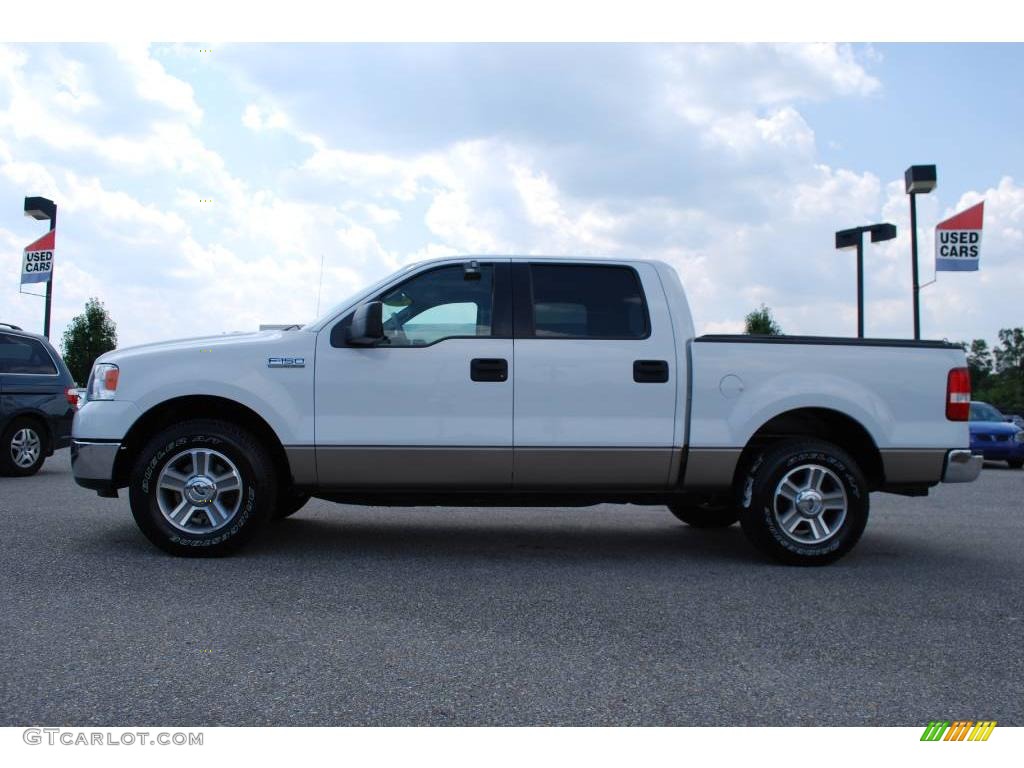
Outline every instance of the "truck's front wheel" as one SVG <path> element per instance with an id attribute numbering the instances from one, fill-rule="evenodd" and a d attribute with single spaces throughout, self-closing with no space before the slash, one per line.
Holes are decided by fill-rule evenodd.
<path id="1" fill-rule="evenodd" d="M 172 554 L 186 556 L 218 556 L 234 551 L 261 529 L 271 515 L 277 494 L 276 474 L 266 450 L 247 432 L 232 424 L 215 420 L 196 419 L 163 430 L 142 449 L 132 471 L 129 490 L 132 513 L 140 529 L 153 544 Z"/>
<path id="2" fill-rule="evenodd" d="M 763 552 L 784 563 L 800 565 L 820 565 L 833 562 L 847 552 L 857 543 L 866 525 L 869 509 L 868 489 L 862 472 L 849 455 L 835 445 L 817 439 L 792 439 L 770 446 L 754 461 L 744 481 L 741 496 L 740 521 L 745 534 Z"/>

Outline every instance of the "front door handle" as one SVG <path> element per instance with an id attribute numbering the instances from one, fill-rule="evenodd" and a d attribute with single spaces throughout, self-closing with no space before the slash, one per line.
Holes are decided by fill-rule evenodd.
<path id="1" fill-rule="evenodd" d="M 633 364 L 633 378 L 636 383 L 666 383 L 669 379 L 669 366 L 667 361 L 661 360 L 636 360 Z"/>
<path id="2" fill-rule="evenodd" d="M 508 376 L 508 363 L 506 359 L 494 358 L 476 358 L 471 360 L 470 373 L 472 382 L 503 382 L 507 380 Z"/>

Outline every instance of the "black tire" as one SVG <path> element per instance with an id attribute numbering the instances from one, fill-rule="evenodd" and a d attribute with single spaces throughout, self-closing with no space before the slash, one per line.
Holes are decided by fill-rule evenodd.
<path id="1" fill-rule="evenodd" d="M 867 523 L 869 511 L 869 492 L 862 471 L 847 453 L 835 445 L 816 439 L 793 439 L 771 445 L 752 462 L 741 489 L 740 520 L 744 533 L 759 550 L 780 562 L 795 565 L 823 565 L 833 562 L 848 552 L 859 540 Z M 775 494 L 787 476 L 796 482 L 805 477 L 810 485 L 815 477 L 821 477 L 819 490 L 804 490 L 797 495 L 806 505 L 807 518 L 797 508 L 796 502 Z M 845 516 L 840 520 L 838 510 L 829 508 L 842 502 L 832 498 L 840 496 L 840 489 L 845 496 Z M 808 519 L 815 509 L 824 509 L 820 518 Z M 790 534 L 783 528 L 782 521 L 796 529 Z M 824 507 L 819 503 L 824 496 L 829 504 Z M 808 468 L 817 468 L 813 476 Z"/>
<path id="2" fill-rule="evenodd" d="M 0 437 L 0 475 L 6 476 L 23 477 L 36 474 L 44 463 L 47 453 L 47 434 L 38 421 L 27 417 L 20 417 L 12 420 Z M 31 463 L 22 465 L 16 460 L 16 454 L 28 457 L 24 451 L 33 445 L 35 446 Z"/>
<path id="3" fill-rule="evenodd" d="M 251 434 L 233 424 L 216 420 L 196 419 L 167 428 L 149 441 L 136 459 L 129 483 L 130 504 L 135 521 L 148 539 L 159 548 L 173 555 L 204 557 L 225 555 L 237 550 L 263 528 L 272 514 L 277 496 L 276 472 L 268 452 Z M 238 486 L 237 490 L 208 492 L 227 509 L 234 509 L 233 514 L 218 519 L 211 503 L 203 502 L 184 512 L 187 531 L 175 526 L 161 510 L 161 504 L 168 508 L 186 500 L 183 492 L 158 488 L 162 472 L 170 465 L 183 476 L 190 477 L 189 482 L 197 482 L 200 496 L 210 487 L 203 479 L 219 477 L 219 471 L 237 472 L 238 481 L 229 484 Z M 206 455 L 208 466 L 200 470 L 189 457 L 191 451 Z M 191 465 L 191 470 L 179 469 Z"/>
<path id="4" fill-rule="evenodd" d="M 1024 460 L 1018 459 L 1014 459 L 1012 460 L 1007 460 L 1007 464 L 1009 468 L 1014 469 L 1021 469 L 1024 465 Z"/>
<path id="5" fill-rule="evenodd" d="M 736 523 L 739 518 L 739 512 L 736 508 L 695 505 L 669 504 L 668 509 L 680 521 L 692 527 L 703 529 L 711 529 L 728 527 Z"/>
<path id="6" fill-rule="evenodd" d="M 298 491 L 292 488 L 285 486 L 279 490 L 278 497 L 272 517 L 276 520 L 287 518 L 294 514 L 304 507 L 311 497 L 310 494 Z"/>

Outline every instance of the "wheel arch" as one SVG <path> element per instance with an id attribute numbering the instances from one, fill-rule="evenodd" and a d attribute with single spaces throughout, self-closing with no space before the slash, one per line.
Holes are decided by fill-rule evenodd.
<path id="1" fill-rule="evenodd" d="M 881 453 L 871 434 L 860 422 L 846 414 L 833 409 L 818 407 L 804 407 L 790 410 L 777 414 L 759 427 L 748 440 L 737 462 L 734 478 L 734 488 L 746 472 L 748 467 L 765 446 L 783 439 L 813 437 L 832 443 L 847 452 L 856 461 L 866 478 L 870 490 L 877 490 L 885 484 L 885 471 Z"/>
<path id="2" fill-rule="evenodd" d="M 252 409 L 232 399 L 211 395 L 191 395 L 169 399 L 151 407 L 134 422 L 122 442 L 122 450 L 118 451 L 114 466 L 113 477 L 115 487 L 126 487 L 128 483 L 132 465 L 145 444 L 153 435 L 170 425 L 189 419 L 206 418 L 229 422 L 248 430 L 268 448 L 280 481 L 287 483 L 292 482 L 291 468 L 284 448 L 277 434 L 265 419 Z"/>

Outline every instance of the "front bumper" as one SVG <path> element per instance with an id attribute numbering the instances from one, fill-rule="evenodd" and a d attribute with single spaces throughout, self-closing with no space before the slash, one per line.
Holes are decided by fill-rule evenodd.
<path id="1" fill-rule="evenodd" d="M 982 456 L 972 453 L 970 449 L 951 450 L 947 455 L 942 480 L 947 483 L 973 482 L 980 475 L 984 460 Z"/>
<path id="2" fill-rule="evenodd" d="M 94 490 L 106 491 L 114 489 L 114 467 L 117 455 L 121 447 L 120 441 L 95 441 L 73 438 L 71 442 L 71 460 L 74 479 L 79 485 Z"/>
<path id="3" fill-rule="evenodd" d="M 996 461 L 1007 460 L 1024 459 L 1024 443 L 1018 443 L 1014 441 L 1005 441 L 1007 442 L 979 444 L 971 447 L 975 452 L 983 455 L 986 460 L 992 460 Z"/>

